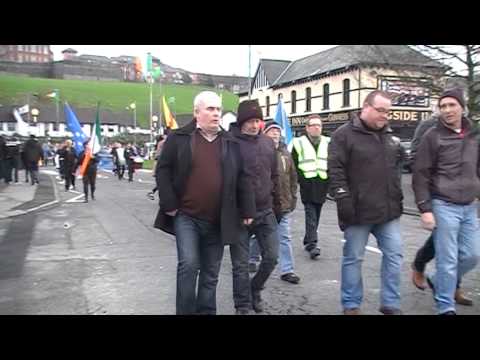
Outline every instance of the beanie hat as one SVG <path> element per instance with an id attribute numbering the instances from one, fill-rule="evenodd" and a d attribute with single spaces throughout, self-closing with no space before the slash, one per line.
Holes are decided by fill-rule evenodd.
<path id="1" fill-rule="evenodd" d="M 237 114 L 237 124 L 241 127 L 243 123 L 251 119 L 258 119 L 263 120 L 263 116 L 261 108 L 257 100 L 245 100 L 239 104 Z"/>
<path id="2" fill-rule="evenodd" d="M 465 103 L 462 90 L 458 88 L 452 88 L 454 89 L 449 89 L 444 91 L 441 95 L 438 101 L 438 105 L 439 104 L 443 98 L 450 97 L 456 99 L 462 107 L 463 108 L 465 108 Z"/>
<path id="3" fill-rule="evenodd" d="M 274 128 L 276 128 L 280 130 L 281 132 L 281 126 L 279 124 L 272 120 L 265 122 L 265 128 L 263 132 L 266 133 L 270 130 Z"/>

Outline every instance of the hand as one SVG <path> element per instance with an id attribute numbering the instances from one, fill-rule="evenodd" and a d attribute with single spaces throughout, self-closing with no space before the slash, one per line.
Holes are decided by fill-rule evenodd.
<path id="1" fill-rule="evenodd" d="M 435 218 L 432 212 L 426 212 L 421 214 L 421 224 L 424 229 L 428 230 L 433 231 L 436 225 Z"/>
<path id="2" fill-rule="evenodd" d="M 166 214 L 173 217 L 176 216 L 176 215 L 178 211 L 179 210 L 175 210 L 167 212 L 166 213 Z"/>
<path id="3" fill-rule="evenodd" d="M 247 226 L 251 225 L 253 221 L 253 218 L 246 218 L 248 219 L 243 219 L 243 224 Z"/>

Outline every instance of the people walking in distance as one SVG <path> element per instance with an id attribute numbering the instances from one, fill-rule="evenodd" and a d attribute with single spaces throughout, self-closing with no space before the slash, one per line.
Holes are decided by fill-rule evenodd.
<path id="1" fill-rule="evenodd" d="M 65 142 L 65 147 L 63 155 L 64 159 L 64 165 L 65 187 L 65 192 L 69 191 L 71 186 L 75 190 L 75 182 L 76 172 L 78 164 L 77 157 L 74 150 L 72 146 L 72 140 L 68 139 Z"/>
<path id="2" fill-rule="evenodd" d="M 158 163 L 158 161 L 160 157 L 163 146 L 166 140 L 166 135 L 158 135 L 156 139 L 155 153 L 154 160 L 154 164 L 153 169 L 154 169 L 153 174 L 154 178 L 156 175 L 156 167 Z M 147 192 L 147 197 L 149 197 L 149 199 L 154 200 L 154 195 L 157 190 L 158 190 L 156 185 L 148 194 Z"/>
<path id="3" fill-rule="evenodd" d="M 117 175 L 119 180 L 122 180 L 125 172 L 125 168 L 127 163 L 126 157 L 125 150 L 122 143 L 118 143 L 116 147 L 112 150 L 112 154 L 113 158 L 116 168 Z"/>
<path id="4" fill-rule="evenodd" d="M 327 166 L 328 146 L 330 138 L 322 135 L 322 121 L 319 115 L 313 115 L 308 117 L 306 124 L 306 135 L 293 139 L 292 157 L 296 168 L 299 182 L 301 199 L 304 206 L 305 218 L 305 235 L 303 241 L 304 248 L 309 254 L 311 259 L 317 259 L 321 253 L 320 247 L 318 245 L 318 229 L 322 207 L 325 202 L 329 184 Z"/>
<path id="5" fill-rule="evenodd" d="M 247 313 L 251 302 L 254 312 L 264 312 L 264 304 L 260 293 L 274 269 L 278 261 L 279 251 L 279 244 L 277 232 L 277 221 L 273 209 L 280 208 L 280 202 L 277 161 L 277 156 L 273 140 L 260 132 L 260 123 L 263 119 L 262 111 L 257 100 L 248 100 L 239 103 L 237 122 L 230 125 L 230 130 L 239 144 L 245 166 L 246 172 L 252 184 L 256 210 L 255 218 L 249 229 L 249 234 L 244 237 L 241 242 L 230 246 L 233 276 L 233 295 L 235 308 L 239 314 Z M 258 270 L 252 279 L 249 288 L 249 271 L 248 267 L 249 253 L 249 238 L 254 234 L 259 245 L 261 254 L 261 261 Z"/>
<path id="6" fill-rule="evenodd" d="M 349 122 L 341 126 L 333 133 L 329 147 L 328 168 L 331 192 L 336 201 L 340 228 L 344 232 L 345 242 L 343 249 L 341 281 L 341 304 L 346 315 L 359 315 L 363 297 L 362 265 L 368 238 L 371 233 L 375 236 L 382 255 L 382 261 L 380 275 L 381 286 L 380 295 L 380 312 L 386 315 L 402 314 L 400 300 L 400 276 L 403 256 L 399 220 L 403 210 L 401 180 L 402 152 L 399 139 L 392 136 L 387 117 L 391 108 L 391 100 L 387 92 L 376 90 L 369 94 L 364 101 L 360 115 L 354 115 Z"/>
<path id="7" fill-rule="evenodd" d="M 460 89 L 448 89 L 443 92 L 438 101 L 440 117 L 436 124 L 425 133 L 416 152 L 412 182 L 417 206 L 421 213 L 421 225 L 432 232 L 434 245 L 433 249 L 436 262 L 436 274 L 426 279 L 433 292 L 438 314 L 447 315 L 456 315 L 455 303 L 459 282 L 464 276 L 476 266 L 480 252 L 480 237 L 477 213 L 477 199 L 480 195 L 479 131 L 464 114 L 465 104 L 463 93 Z"/>
<path id="8" fill-rule="evenodd" d="M 296 206 L 297 198 L 297 172 L 291 156 L 287 149 L 286 145 L 281 141 L 281 127 L 274 121 L 265 122 L 265 128 L 264 133 L 273 140 L 276 150 L 278 174 L 279 174 L 279 202 L 274 211 L 278 224 L 279 250 L 279 260 L 281 279 L 292 284 L 296 284 L 300 282 L 300 277 L 295 274 L 294 269 L 294 264 L 290 225 L 291 221 L 291 216 Z"/>
<path id="9" fill-rule="evenodd" d="M 84 174 L 82 174 L 82 178 L 84 194 L 84 202 L 86 203 L 88 202 L 89 188 L 90 186 L 90 191 L 91 199 L 95 200 L 96 181 L 97 171 L 98 162 L 99 162 L 98 154 L 93 154 L 90 158 L 86 166 Z M 85 161 L 85 152 L 82 152 L 78 162 L 80 166 Z M 88 144 L 88 139 L 84 144 L 84 149 Z"/>
<path id="10" fill-rule="evenodd" d="M 138 155 L 137 149 L 130 143 L 128 143 L 126 148 L 125 151 L 125 157 L 128 170 L 128 181 L 131 182 L 133 181 L 133 175 L 135 171 L 135 159 Z"/>
<path id="11" fill-rule="evenodd" d="M 43 152 L 40 144 L 39 144 L 35 135 L 30 135 L 30 139 L 26 141 L 24 149 L 27 166 L 31 179 L 31 185 L 39 184 L 38 173 L 38 169 L 39 161 L 43 159 Z"/>
<path id="12" fill-rule="evenodd" d="M 247 231 L 245 225 L 251 224 L 255 209 L 253 194 L 250 183 L 245 173 L 238 143 L 231 135 L 220 128 L 221 100 L 217 94 L 206 90 L 197 95 L 194 100 L 194 119 L 187 125 L 170 133 L 164 145 L 157 168 L 156 177 L 160 200 L 160 207 L 154 226 L 176 236 L 178 262 L 177 269 L 176 313 L 181 315 L 192 314 L 216 314 L 216 291 L 223 253 L 224 245 L 245 241 Z"/>

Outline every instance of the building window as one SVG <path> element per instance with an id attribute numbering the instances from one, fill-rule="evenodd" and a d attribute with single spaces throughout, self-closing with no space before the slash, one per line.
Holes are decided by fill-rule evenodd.
<path id="1" fill-rule="evenodd" d="M 53 131 L 59 131 L 59 124 L 57 123 L 53 123 Z"/>
<path id="2" fill-rule="evenodd" d="M 270 115 L 270 98 L 268 95 L 266 98 L 266 117 L 269 117 Z"/>
<path id="3" fill-rule="evenodd" d="M 47 54 L 48 56 L 48 46 L 45 45 L 44 48 L 44 54 Z"/>
<path id="4" fill-rule="evenodd" d="M 329 84 L 324 84 L 323 89 L 323 110 L 328 110 L 329 108 Z"/>
<path id="5" fill-rule="evenodd" d="M 305 110 L 306 112 L 310 112 L 311 110 L 311 89 L 310 87 L 306 89 L 306 96 L 305 94 L 306 102 L 306 106 Z"/>
<path id="6" fill-rule="evenodd" d="M 23 51 L 24 49 L 24 45 L 19 45 L 19 51 Z"/>
<path id="7" fill-rule="evenodd" d="M 280 92 L 278 95 L 278 103 L 282 100 L 283 96 Z"/>
<path id="8" fill-rule="evenodd" d="M 18 54 L 18 60 L 19 62 L 23 62 L 24 58 L 23 60 L 23 54 Z"/>
<path id="9" fill-rule="evenodd" d="M 291 94 L 291 112 L 292 114 L 296 113 L 296 91 L 292 91 Z"/>
<path id="10" fill-rule="evenodd" d="M 16 123 L 9 123 L 11 122 L 7 123 L 7 131 L 13 132 L 14 130 L 15 132 L 15 127 Z"/>
<path id="11" fill-rule="evenodd" d="M 35 52 L 36 54 L 37 50 L 37 45 L 32 45 L 32 52 Z"/>
<path id="12" fill-rule="evenodd" d="M 348 79 L 344 79 L 343 82 L 343 107 L 349 107 L 350 105 L 350 80 Z"/>

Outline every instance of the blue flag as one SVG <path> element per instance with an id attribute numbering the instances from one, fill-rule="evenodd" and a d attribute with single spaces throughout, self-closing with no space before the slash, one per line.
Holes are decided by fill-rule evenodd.
<path id="1" fill-rule="evenodd" d="M 86 135 L 83 131 L 77 118 L 72 110 L 66 102 L 65 105 L 65 116 L 67 129 L 73 134 L 73 147 L 78 157 L 84 149 L 83 143 L 89 138 Z"/>
<path id="2" fill-rule="evenodd" d="M 284 137 L 285 143 L 288 147 L 290 145 L 293 139 L 293 136 L 289 120 L 283 105 L 283 101 L 280 99 L 277 105 L 275 117 L 274 115 L 274 121 L 279 124 L 282 129 L 282 136 Z"/>

